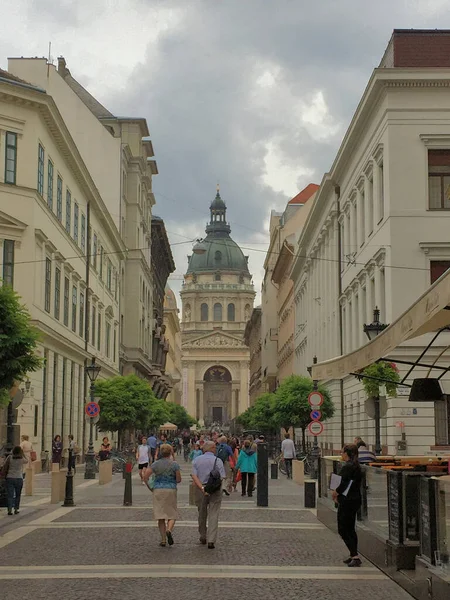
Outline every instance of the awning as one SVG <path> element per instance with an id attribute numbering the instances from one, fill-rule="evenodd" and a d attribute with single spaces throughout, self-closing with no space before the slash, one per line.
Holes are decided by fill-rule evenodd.
<path id="1" fill-rule="evenodd" d="M 346 355 L 341 356 L 313 365 L 311 373 L 312 378 L 319 381 L 344 378 L 349 374 L 364 368 L 379 359 L 385 357 L 403 342 L 427 333 L 435 331 L 450 325 L 450 270 L 443 275 L 406 311 L 394 322 L 377 336 L 376 338 L 360 348 Z"/>
<path id="2" fill-rule="evenodd" d="M 159 427 L 160 431 L 174 431 L 178 429 L 177 425 L 174 424 L 169 422 L 166 422 L 166 423 L 162 425 Z"/>

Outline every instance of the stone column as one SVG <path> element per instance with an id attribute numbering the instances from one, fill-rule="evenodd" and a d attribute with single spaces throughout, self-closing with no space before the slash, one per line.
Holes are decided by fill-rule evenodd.
<path id="1" fill-rule="evenodd" d="M 365 307 L 366 301 L 364 298 L 363 289 L 362 285 L 360 283 L 359 288 L 359 302 L 358 306 L 359 310 L 359 336 L 358 334 L 359 341 L 359 345 L 364 345 L 365 341 L 365 334 L 363 330 L 363 326 L 366 322 L 365 317 L 366 305 Z"/>
<path id="2" fill-rule="evenodd" d="M 249 361 L 240 361 L 240 397 L 239 414 L 245 411 L 249 406 Z"/>

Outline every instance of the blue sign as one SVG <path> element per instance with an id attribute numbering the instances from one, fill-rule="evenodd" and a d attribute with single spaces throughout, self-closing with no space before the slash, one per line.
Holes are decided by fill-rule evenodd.
<path id="1" fill-rule="evenodd" d="M 316 409 L 311 411 L 310 416 L 313 421 L 317 421 L 320 420 L 322 415 L 320 410 L 319 410 Z"/>
<path id="2" fill-rule="evenodd" d="M 100 408 L 97 402 L 90 402 L 86 404 L 85 408 L 85 412 L 88 417 L 93 418 L 97 416 L 100 412 Z"/>

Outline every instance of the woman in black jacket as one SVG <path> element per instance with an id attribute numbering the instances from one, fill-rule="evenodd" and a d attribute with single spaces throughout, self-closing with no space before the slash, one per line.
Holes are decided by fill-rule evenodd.
<path id="1" fill-rule="evenodd" d="M 362 473 L 358 458 L 358 448 L 354 443 L 344 446 L 342 453 L 342 459 L 345 463 L 339 474 L 342 478 L 340 484 L 333 493 L 333 500 L 338 503 L 337 520 L 339 534 L 348 548 L 350 556 L 343 562 L 350 567 L 357 567 L 361 566 L 361 560 L 358 554 L 358 540 L 356 530 L 356 519 L 357 513 L 361 506 L 361 487 Z"/>

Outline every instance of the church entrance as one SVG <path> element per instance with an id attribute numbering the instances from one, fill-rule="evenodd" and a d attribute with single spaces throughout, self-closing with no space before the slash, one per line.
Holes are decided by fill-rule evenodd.
<path id="1" fill-rule="evenodd" d="M 224 367 L 217 365 L 208 369 L 204 376 L 204 420 L 207 427 L 211 426 L 213 423 L 222 425 L 228 422 L 231 418 L 232 386 L 232 380 L 230 372 Z"/>

